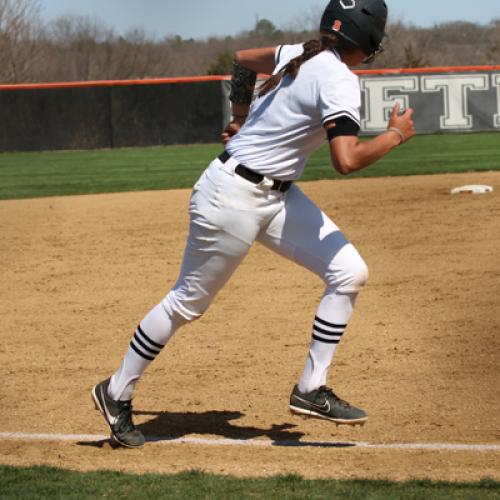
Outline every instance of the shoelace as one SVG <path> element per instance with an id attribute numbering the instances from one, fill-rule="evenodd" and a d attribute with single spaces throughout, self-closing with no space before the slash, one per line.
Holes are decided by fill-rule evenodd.
<path id="1" fill-rule="evenodd" d="M 125 402 L 120 402 L 120 408 L 119 423 L 118 427 L 120 432 L 124 432 L 131 431 L 135 430 L 135 427 L 132 421 L 132 406 L 130 400 Z"/>
<path id="2" fill-rule="evenodd" d="M 336 395 L 331 388 L 330 388 L 326 386 L 321 386 L 319 389 L 318 394 L 325 395 L 325 398 L 332 398 L 337 402 L 343 406 L 345 407 L 349 407 L 350 405 L 347 401 L 343 400 Z"/>

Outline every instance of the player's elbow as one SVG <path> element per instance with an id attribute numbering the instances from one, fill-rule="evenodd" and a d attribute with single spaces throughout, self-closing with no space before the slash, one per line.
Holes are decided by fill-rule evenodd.
<path id="1" fill-rule="evenodd" d="M 337 172 L 343 175 L 347 175 L 359 169 L 359 167 L 353 159 L 349 158 L 337 158 L 333 160 L 333 166 Z"/>
<path id="2" fill-rule="evenodd" d="M 250 48 L 245 50 L 238 50 L 234 53 L 233 60 L 238 65 L 251 69 L 253 69 L 254 63 L 255 63 L 254 58 L 254 52 Z"/>
<path id="3" fill-rule="evenodd" d="M 245 56 L 244 51 L 240 50 L 239 50 L 235 52 L 233 58 L 234 62 L 235 62 L 240 65 L 243 65 L 245 61 Z"/>
<path id="4" fill-rule="evenodd" d="M 362 157 L 358 154 L 357 139 L 357 137 L 340 137 L 330 142 L 330 148 L 332 164 L 335 170 L 342 175 L 347 175 L 361 168 Z"/>

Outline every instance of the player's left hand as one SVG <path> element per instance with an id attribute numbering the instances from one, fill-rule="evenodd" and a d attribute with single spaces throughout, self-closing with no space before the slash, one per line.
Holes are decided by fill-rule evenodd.
<path id="1" fill-rule="evenodd" d="M 415 135 L 416 131 L 415 132 L 414 122 L 412 118 L 414 111 L 412 108 L 408 108 L 401 114 L 401 106 L 399 102 L 397 102 L 394 107 L 392 111 L 388 126 L 388 128 L 397 128 L 401 132 L 402 136 L 402 142 L 405 142 Z"/>

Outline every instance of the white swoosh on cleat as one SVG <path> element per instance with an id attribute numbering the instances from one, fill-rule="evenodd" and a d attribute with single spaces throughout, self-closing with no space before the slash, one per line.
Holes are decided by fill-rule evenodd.
<path id="1" fill-rule="evenodd" d="M 108 410 L 105 403 L 105 396 L 102 387 L 99 389 L 100 391 L 103 403 L 103 407 L 105 414 L 106 418 L 108 421 L 110 425 L 114 425 L 118 422 L 118 418 L 111 415 Z"/>
<path id="2" fill-rule="evenodd" d="M 313 409 L 328 413 L 331 408 L 330 403 L 327 399 L 323 405 L 318 405 L 297 396 L 295 396 L 295 398 L 305 403 L 311 407 Z"/>

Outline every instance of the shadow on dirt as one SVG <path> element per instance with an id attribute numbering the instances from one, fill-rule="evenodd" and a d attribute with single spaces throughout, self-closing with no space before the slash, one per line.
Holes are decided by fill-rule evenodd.
<path id="1" fill-rule="evenodd" d="M 214 411 L 197 412 L 184 412 L 176 413 L 172 412 L 138 411 L 133 413 L 137 415 L 155 417 L 149 421 L 137 426 L 145 436 L 167 436 L 171 439 L 177 439 L 190 434 L 220 436 L 227 439 L 244 440 L 262 437 L 266 437 L 273 441 L 298 440 L 305 435 L 301 432 L 288 431 L 296 426 L 290 423 L 278 424 L 273 425 L 269 428 L 262 428 L 234 425 L 230 422 L 245 416 L 239 411 Z"/>

